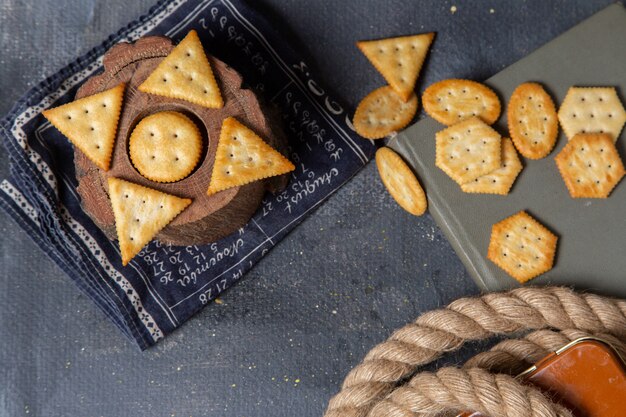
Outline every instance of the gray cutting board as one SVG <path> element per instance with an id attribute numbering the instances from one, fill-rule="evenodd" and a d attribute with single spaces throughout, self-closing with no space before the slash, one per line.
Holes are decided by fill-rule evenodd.
<path id="1" fill-rule="evenodd" d="M 521 210 L 527 211 L 560 237 L 554 269 L 529 282 L 536 285 L 565 284 L 626 298 L 626 178 L 619 184 L 608 199 L 571 199 L 553 159 L 568 140 L 561 131 L 555 150 L 546 158 L 539 160 L 523 160 L 524 168 L 508 196 L 462 193 L 460 187 L 435 166 L 435 133 L 446 127 L 428 117 L 410 127 L 389 142 L 389 146 L 398 151 L 415 170 L 428 195 L 430 213 L 444 232 L 471 275 L 482 289 L 492 291 L 518 286 L 517 282 L 486 258 L 491 226 L 502 219 Z M 626 89 L 626 11 L 621 5 L 616 4 L 608 7 L 484 82 L 496 91 L 502 100 L 503 112 L 495 127 L 504 136 L 508 136 L 506 124 L 506 106 L 513 91 L 520 83 L 531 81 L 541 82 L 552 96 L 558 108 L 570 86 L 616 86 L 621 99 Z M 621 156 L 626 158 L 626 139 L 623 132 L 616 144 Z"/>

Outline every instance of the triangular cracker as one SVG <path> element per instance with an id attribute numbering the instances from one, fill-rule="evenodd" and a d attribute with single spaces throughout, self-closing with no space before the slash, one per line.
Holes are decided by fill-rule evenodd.
<path id="1" fill-rule="evenodd" d="M 386 80 L 389 84 L 405 101 L 409 99 L 413 91 L 415 84 L 428 51 L 434 37 L 434 32 L 423 34 L 369 41 L 363 41 L 357 42 L 357 46 Z"/>
<path id="2" fill-rule="evenodd" d="M 220 90 L 212 71 L 211 67 L 196 31 L 192 29 L 187 35 L 156 68 L 138 88 L 142 92 L 183 100 L 210 108 L 220 108 L 224 105 Z"/>
<path id="3" fill-rule="evenodd" d="M 207 194 L 211 195 L 229 188 L 243 185 L 258 180 L 287 173 L 292 171 L 296 168 L 289 160 L 262 140 L 258 135 L 231 116 L 223 121 L 210 183 Z"/>
<path id="4" fill-rule="evenodd" d="M 43 111 L 42 114 L 62 133 L 93 162 L 99 167 L 106 171 L 109 167 L 117 132 L 117 127 L 123 99 L 125 84 L 121 83 L 117 86 L 108 90 L 70 102 L 61 106 Z"/>
<path id="5" fill-rule="evenodd" d="M 181 198 L 116 178 L 108 178 L 109 194 L 113 210 L 123 265 L 127 265 L 130 260 L 148 243 L 153 239 L 156 234 L 168 224 L 191 203 L 191 199 Z"/>

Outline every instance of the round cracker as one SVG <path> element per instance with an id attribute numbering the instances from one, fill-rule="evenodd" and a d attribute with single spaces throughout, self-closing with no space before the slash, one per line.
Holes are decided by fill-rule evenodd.
<path id="1" fill-rule="evenodd" d="M 418 108 L 418 100 L 416 95 L 412 94 L 406 102 L 389 86 L 384 86 L 373 91 L 364 98 L 358 106 L 353 119 L 353 124 L 356 131 L 359 135 L 369 139 L 380 139 L 393 132 L 401 129 L 408 125 L 413 118 Z"/>
<path id="2" fill-rule="evenodd" d="M 427 208 L 427 200 L 423 188 L 409 167 L 397 153 L 386 147 L 382 147 L 376 153 L 376 163 L 382 181 L 388 191 L 397 203 L 404 209 L 410 213 L 417 216 L 423 215 Z"/>
<path id="3" fill-rule="evenodd" d="M 530 159 L 539 159 L 548 155 L 555 146 L 558 134 L 558 121 L 555 106 L 551 98 L 541 85 L 537 83 L 523 83 L 516 88 L 512 95 L 507 108 L 507 118 L 510 135 L 517 150 L 524 156 Z"/>
<path id="4" fill-rule="evenodd" d="M 446 79 L 430 85 L 424 92 L 422 98 L 424 109 L 428 115 L 444 125 L 450 126 L 473 117 L 478 117 L 487 124 L 491 125 L 498 119 L 501 109 L 500 101 L 495 92 L 483 84 L 471 80 L 455 79 Z"/>
<path id="5" fill-rule="evenodd" d="M 192 172 L 200 159 L 202 148 L 202 139 L 199 131 L 195 123 L 181 113 L 170 111 L 164 111 L 147 116 L 138 123 L 131 134 L 129 141 L 129 148 L 131 161 L 140 174 L 146 178 L 158 182 L 174 182 L 183 179 Z"/>

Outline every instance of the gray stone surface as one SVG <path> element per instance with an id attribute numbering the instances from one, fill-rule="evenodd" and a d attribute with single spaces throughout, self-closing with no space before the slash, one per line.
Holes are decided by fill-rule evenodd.
<path id="1" fill-rule="evenodd" d="M 247 277 L 222 297 L 223 303 L 210 305 L 170 337 L 141 354 L 105 318 L 3 212 L 0 217 L 0 416 L 269 416 L 321 416 L 329 397 L 337 390 L 345 374 L 375 345 L 397 328 L 424 311 L 478 291 L 429 215 L 416 219 L 398 208 L 383 188 L 371 163 L 274 249 Z M 338 1 L 263 0 L 254 2 L 280 24 L 317 70 L 326 86 L 353 108 L 366 93 L 383 83 L 352 43 L 359 39 L 435 30 L 438 35 L 422 79 L 422 86 L 449 76 L 485 79 L 609 3 L 605 0 L 504 2 L 482 0 L 473 2 L 344 0 Z M 0 0 L 0 114 L 4 114 L 24 91 L 149 8 L 151 1 L 97 0 Z M 0 178 L 8 173 L 5 153 L 0 148 Z M 472 348 L 450 359 L 459 362 Z"/>

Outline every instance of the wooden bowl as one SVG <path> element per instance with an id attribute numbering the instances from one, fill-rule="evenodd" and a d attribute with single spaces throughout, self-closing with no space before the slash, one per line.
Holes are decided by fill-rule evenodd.
<path id="1" fill-rule="evenodd" d="M 116 177 L 177 196 L 193 199 L 191 205 L 156 236 L 161 242 L 178 245 L 207 244 L 228 235 L 246 224 L 259 206 L 266 191 L 276 192 L 284 189 L 288 180 L 288 175 L 266 179 L 223 191 L 211 196 L 206 194 L 209 184 L 222 122 L 225 117 L 233 116 L 257 133 L 273 147 L 286 155 L 286 138 L 279 126 L 278 120 L 263 109 L 252 90 L 242 88 L 242 78 L 236 71 L 212 56 L 208 57 L 224 98 L 225 106 L 220 109 L 210 109 L 184 101 L 140 92 L 137 88 L 169 53 L 174 47 L 168 38 L 156 36 L 142 38 L 134 43 L 118 43 L 104 55 L 104 73 L 92 77 L 77 91 L 76 99 L 92 95 L 126 82 L 124 102 L 119 121 L 116 142 L 109 171 L 101 170 L 79 151 L 75 152 L 74 160 L 83 208 L 111 240 L 117 239 L 114 217 L 108 196 L 107 177 Z M 141 119 L 151 114 L 165 110 L 178 111 L 190 117 L 202 132 L 204 144 L 203 156 L 194 171 L 184 179 L 173 183 L 160 183 L 149 180 L 141 175 L 132 164 L 128 152 L 128 140 L 133 129 Z"/>

